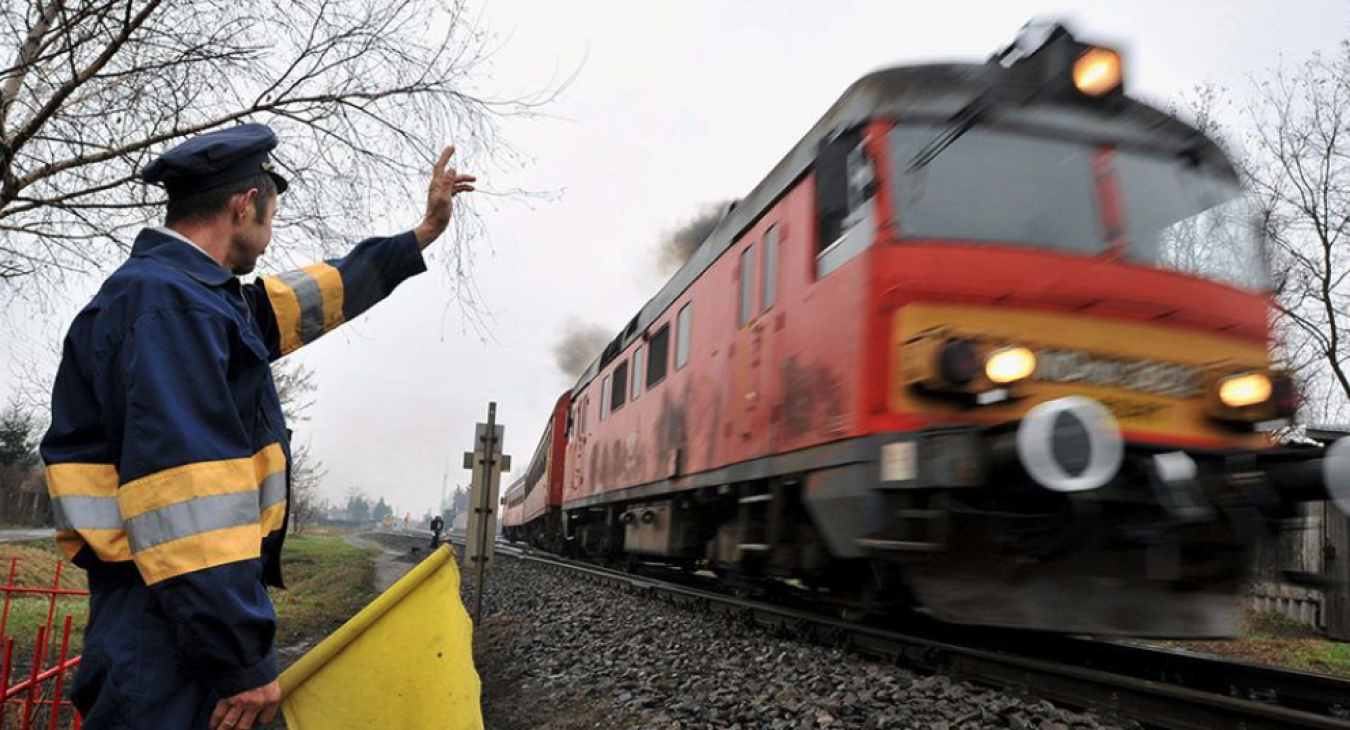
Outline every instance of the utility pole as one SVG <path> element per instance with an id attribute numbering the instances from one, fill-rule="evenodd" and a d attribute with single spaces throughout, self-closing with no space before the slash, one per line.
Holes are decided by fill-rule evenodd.
<path id="1" fill-rule="evenodd" d="M 487 423 L 478 423 L 476 427 L 475 450 L 464 454 L 464 468 L 473 470 L 470 498 L 472 508 L 468 525 L 466 547 L 466 560 L 474 567 L 475 579 L 473 620 L 476 626 L 481 618 L 483 589 L 487 566 L 495 551 L 496 513 L 501 472 L 510 470 L 510 456 L 501 454 L 504 428 L 496 423 L 496 402 L 489 402 Z"/>

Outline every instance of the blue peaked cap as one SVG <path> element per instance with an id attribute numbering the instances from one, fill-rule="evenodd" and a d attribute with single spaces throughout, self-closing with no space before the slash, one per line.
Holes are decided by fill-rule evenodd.
<path id="1" fill-rule="evenodd" d="M 170 149 L 139 171 L 139 177 L 145 182 L 163 186 L 172 199 L 205 191 L 264 172 L 273 178 L 279 193 L 287 191 L 288 182 L 274 170 L 269 154 L 278 144 L 278 138 L 268 125 L 250 123 L 210 132 L 196 136 Z"/>

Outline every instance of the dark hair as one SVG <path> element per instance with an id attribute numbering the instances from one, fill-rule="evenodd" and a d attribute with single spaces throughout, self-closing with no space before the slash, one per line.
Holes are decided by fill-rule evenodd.
<path id="1" fill-rule="evenodd" d="M 255 200 L 255 211 L 257 222 L 261 223 L 265 217 L 269 202 L 277 196 L 277 187 L 272 177 L 264 172 L 193 194 L 177 197 L 171 195 L 168 201 L 165 222 L 167 226 L 180 222 L 206 220 L 224 211 L 233 196 L 245 193 L 254 188 L 258 189 L 259 193 Z"/>

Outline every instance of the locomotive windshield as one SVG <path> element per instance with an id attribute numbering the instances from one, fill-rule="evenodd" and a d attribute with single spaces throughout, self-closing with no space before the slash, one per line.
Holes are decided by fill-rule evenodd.
<path id="1" fill-rule="evenodd" d="M 1109 249 L 1096 195 L 1091 162 L 1098 149 L 1091 144 L 973 128 L 919 168 L 909 164 L 940 131 L 934 127 L 899 124 L 892 133 L 891 146 L 897 173 L 894 185 L 898 226 L 905 238 L 931 238 L 1046 247 L 1093 255 Z M 1127 260 L 1202 276 L 1247 289 L 1259 289 L 1267 283 L 1263 259 L 1241 190 L 1231 179 L 1195 166 L 1183 159 L 1119 151 L 1114 162 L 1124 212 Z"/>
<path id="2" fill-rule="evenodd" d="M 1179 159 L 1122 152 L 1116 156 L 1115 167 L 1125 205 L 1125 227 L 1129 245 L 1127 257 L 1138 262 L 1197 275 L 1250 289 L 1260 289 L 1268 284 L 1264 259 L 1248 205 L 1237 183 Z"/>
<path id="3" fill-rule="evenodd" d="M 918 170 L 908 164 L 939 131 L 934 127 L 897 125 L 892 137 L 892 150 L 896 157 L 897 216 L 904 235 L 911 238 L 941 238 L 1042 246 L 1092 253 L 1105 251 L 1105 243 L 1094 201 L 1090 163 L 1092 149 L 1085 145 L 979 129 L 971 129 Z"/>

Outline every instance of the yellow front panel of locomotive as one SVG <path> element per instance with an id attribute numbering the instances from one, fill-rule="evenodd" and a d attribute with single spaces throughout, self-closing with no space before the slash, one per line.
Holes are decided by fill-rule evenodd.
<path id="1" fill-rule="evenodd" d="M 915 391 L 902 374 L 907 342 L 938 328 L 956 336 L 978 339 L 988 343 L 1025 346 L 1040 354 L 1050 350 L 1080 354 L 1093 361 L 1171 364 L 1193 367 L 1201 372 L 1220 363 L 1262 369 L 1268 367 L 1268 354 L 1263 347 L 1229 338 L 1151 323 L 1112 320 L 1068 314 L 971 305 L 913 304 L 898 309 L 893 318 L 890 405 L 892 411 L 934 416 L 959 416 L 964 420 L 987 423 L 1019 419 L 1038 403 L 1070 395 L 1084 395 L 1102 402 L 1131 436 L 1191 439 L 1232 446 L 1261 444 L 1262 438 L 1219 424 L 1206 415 L 1202 392 L 1184 397 L 1165 395 L 1108 384 L 1081 382 L 1048 382 L 1039 372 L 1017 389 L 1022 397 L 991 405 L 972 405 Z"/>

